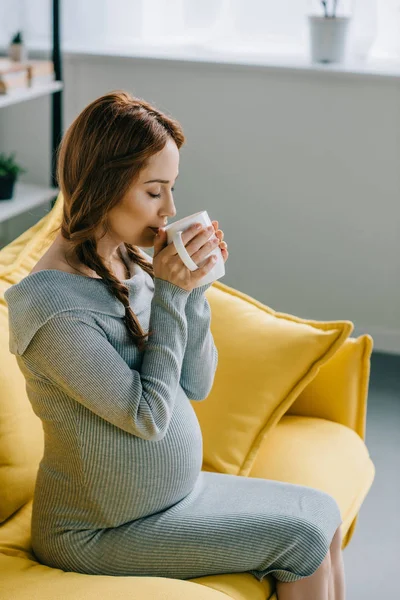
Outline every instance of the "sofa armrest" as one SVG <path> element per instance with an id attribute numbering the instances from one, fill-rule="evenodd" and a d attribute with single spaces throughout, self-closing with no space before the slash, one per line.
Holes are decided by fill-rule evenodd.
<path id="1" fill-rule="evenodd" d="M 367 334 L 356 338 L 349 337 L 335 355 L 320 370 L 317 375 L 303 391 L 285 414 L 321 418 L 342 424 L 354 430 L 365 441 L 367 400 L 370 372 L 370 362 L 373 346 L 373 338 Z"/>

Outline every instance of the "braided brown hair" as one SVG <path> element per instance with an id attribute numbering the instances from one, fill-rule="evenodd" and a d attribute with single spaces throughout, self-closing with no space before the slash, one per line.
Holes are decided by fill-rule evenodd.
<path id="1" fill-rule="evenodd" d="M 144 333 L 138 319 L 129 306 L 129 290 L 109 269 L 98 254 L 96 246 L 95 231 L 102 228 L 105 234 L 108 228 L 107 214 L 121 199 L 146 165 L 149 158 L 163 149 L 169 138 L 173 138 L 179 150 L 185 142 L 185 136 L 179 123 L 142 99 L 135 97 L 124 91 L 116 90 L 100 97 L 91 103 L 80 113 L 67 130 L 58 149 L 57 166 L 57 179 L 64 199 L 62 223 L 59 227 L 62 237 L 71 243 L 71 252 L 80 263 L 86 265 L 102 278 L 109 289 L 125 307 L 125 323 L 140 352 L 144 349 L 146 339 L 152 332 Z M 138 265 L 154 279 L 153 266 L 134 245 L 125 243 L 129 259 Z M 120 248 L 117 252 L 122 259 Z"/>

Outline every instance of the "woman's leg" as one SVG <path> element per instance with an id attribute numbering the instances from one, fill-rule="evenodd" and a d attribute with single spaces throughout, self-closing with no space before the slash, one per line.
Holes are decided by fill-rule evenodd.
<path id="1" fill-rule="evenodd" d="M 330 551 L 320 566 L 311 576 L 299 580 L 295 582 L 282 582 L 276 579 L 276 590 L 278 600 L 336 600 L 330 598 L 328 593 L 329 589 L 329 579 L 331 575 L 331 566 Z"/>
<path id="2" fill-rule="evenodd" d="M 341 548 L 342 544 L 342 540 L 341 527 L 339 527 L 335 534 L 330 547 L 332 571 L 332 577 L 335 593 L 334 600 L 345 600 L 345 580 L 343 556 Z"/>
<path id="3" fill-rule="evenodd" d="M 332 541 L 329 552 L 320 566 L 313 575 L 294 582 L 287 583 L 276 580 L 276 588 L 278 600 L 345 600 L 344 589 L 344 572 L 342 555 L 341 550 L 341 532 L 339 526 Z"/>

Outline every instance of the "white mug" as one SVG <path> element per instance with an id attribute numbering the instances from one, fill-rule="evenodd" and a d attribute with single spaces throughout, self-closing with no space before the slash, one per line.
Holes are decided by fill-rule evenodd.
<path id="1" fill-rule="evenodd" d="M 219 245 L 215 248 L 197 265 L 188 253 L 182 240 L 182 233 L 195 223 L 200 223 L 204 228 L 213 224 L 206 210 L 204 210 L 181 219 L 163 228 L 167 233 L 167 238 L 168 244 L 173 243 L 181 259 L 185 265 L 190 271 L 195 271 L 205 263 L 203 262 L 213 255 L 217 256 L 217 260 L 214 266 L 194 287 L 199 287 L 217 280 L 225 275 L 225 266 L 222 254 Z M 215 233 L 210 235 L 209 240 L 216 237 Z"/>

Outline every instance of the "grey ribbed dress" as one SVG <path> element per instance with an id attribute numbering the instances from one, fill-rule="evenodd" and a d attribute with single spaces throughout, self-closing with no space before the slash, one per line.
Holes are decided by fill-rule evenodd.
<path id="1" fill-rule="evenodd" d="M 152 576 L 186 579 L 214 574 L 248 572 L 261 581 L 269 573 L 281 581 L 294 581 L 313 574 L 327 553 L 335 531 L 342 521 L 339 507 L 331 495 L 309 487 L 275 481 L 202 471 L 202 434 L 190 400 L 204 400 L 212 388 L 218 357 L 210 329 L 211 310 L 204 293 L 209 284 L 189 292 L 165 280 L 151 277 L 136 265 L 131 278 L 124 281 L 130 292 L 130 304 L 145 331 L 154 330 L 143 353 L 139 353 L 123 324 L 124 308 L 101 280 L 52 269 L 31 273 L 6 291 L 5 298 L 9 309 L 10 347 L 26 380 L 26 389 L 34 411 L 43 422 L 45 446 L 36 481 L 32 517 L 32 548 L 38 560 L 51 567 L 90 574 Z"/>

